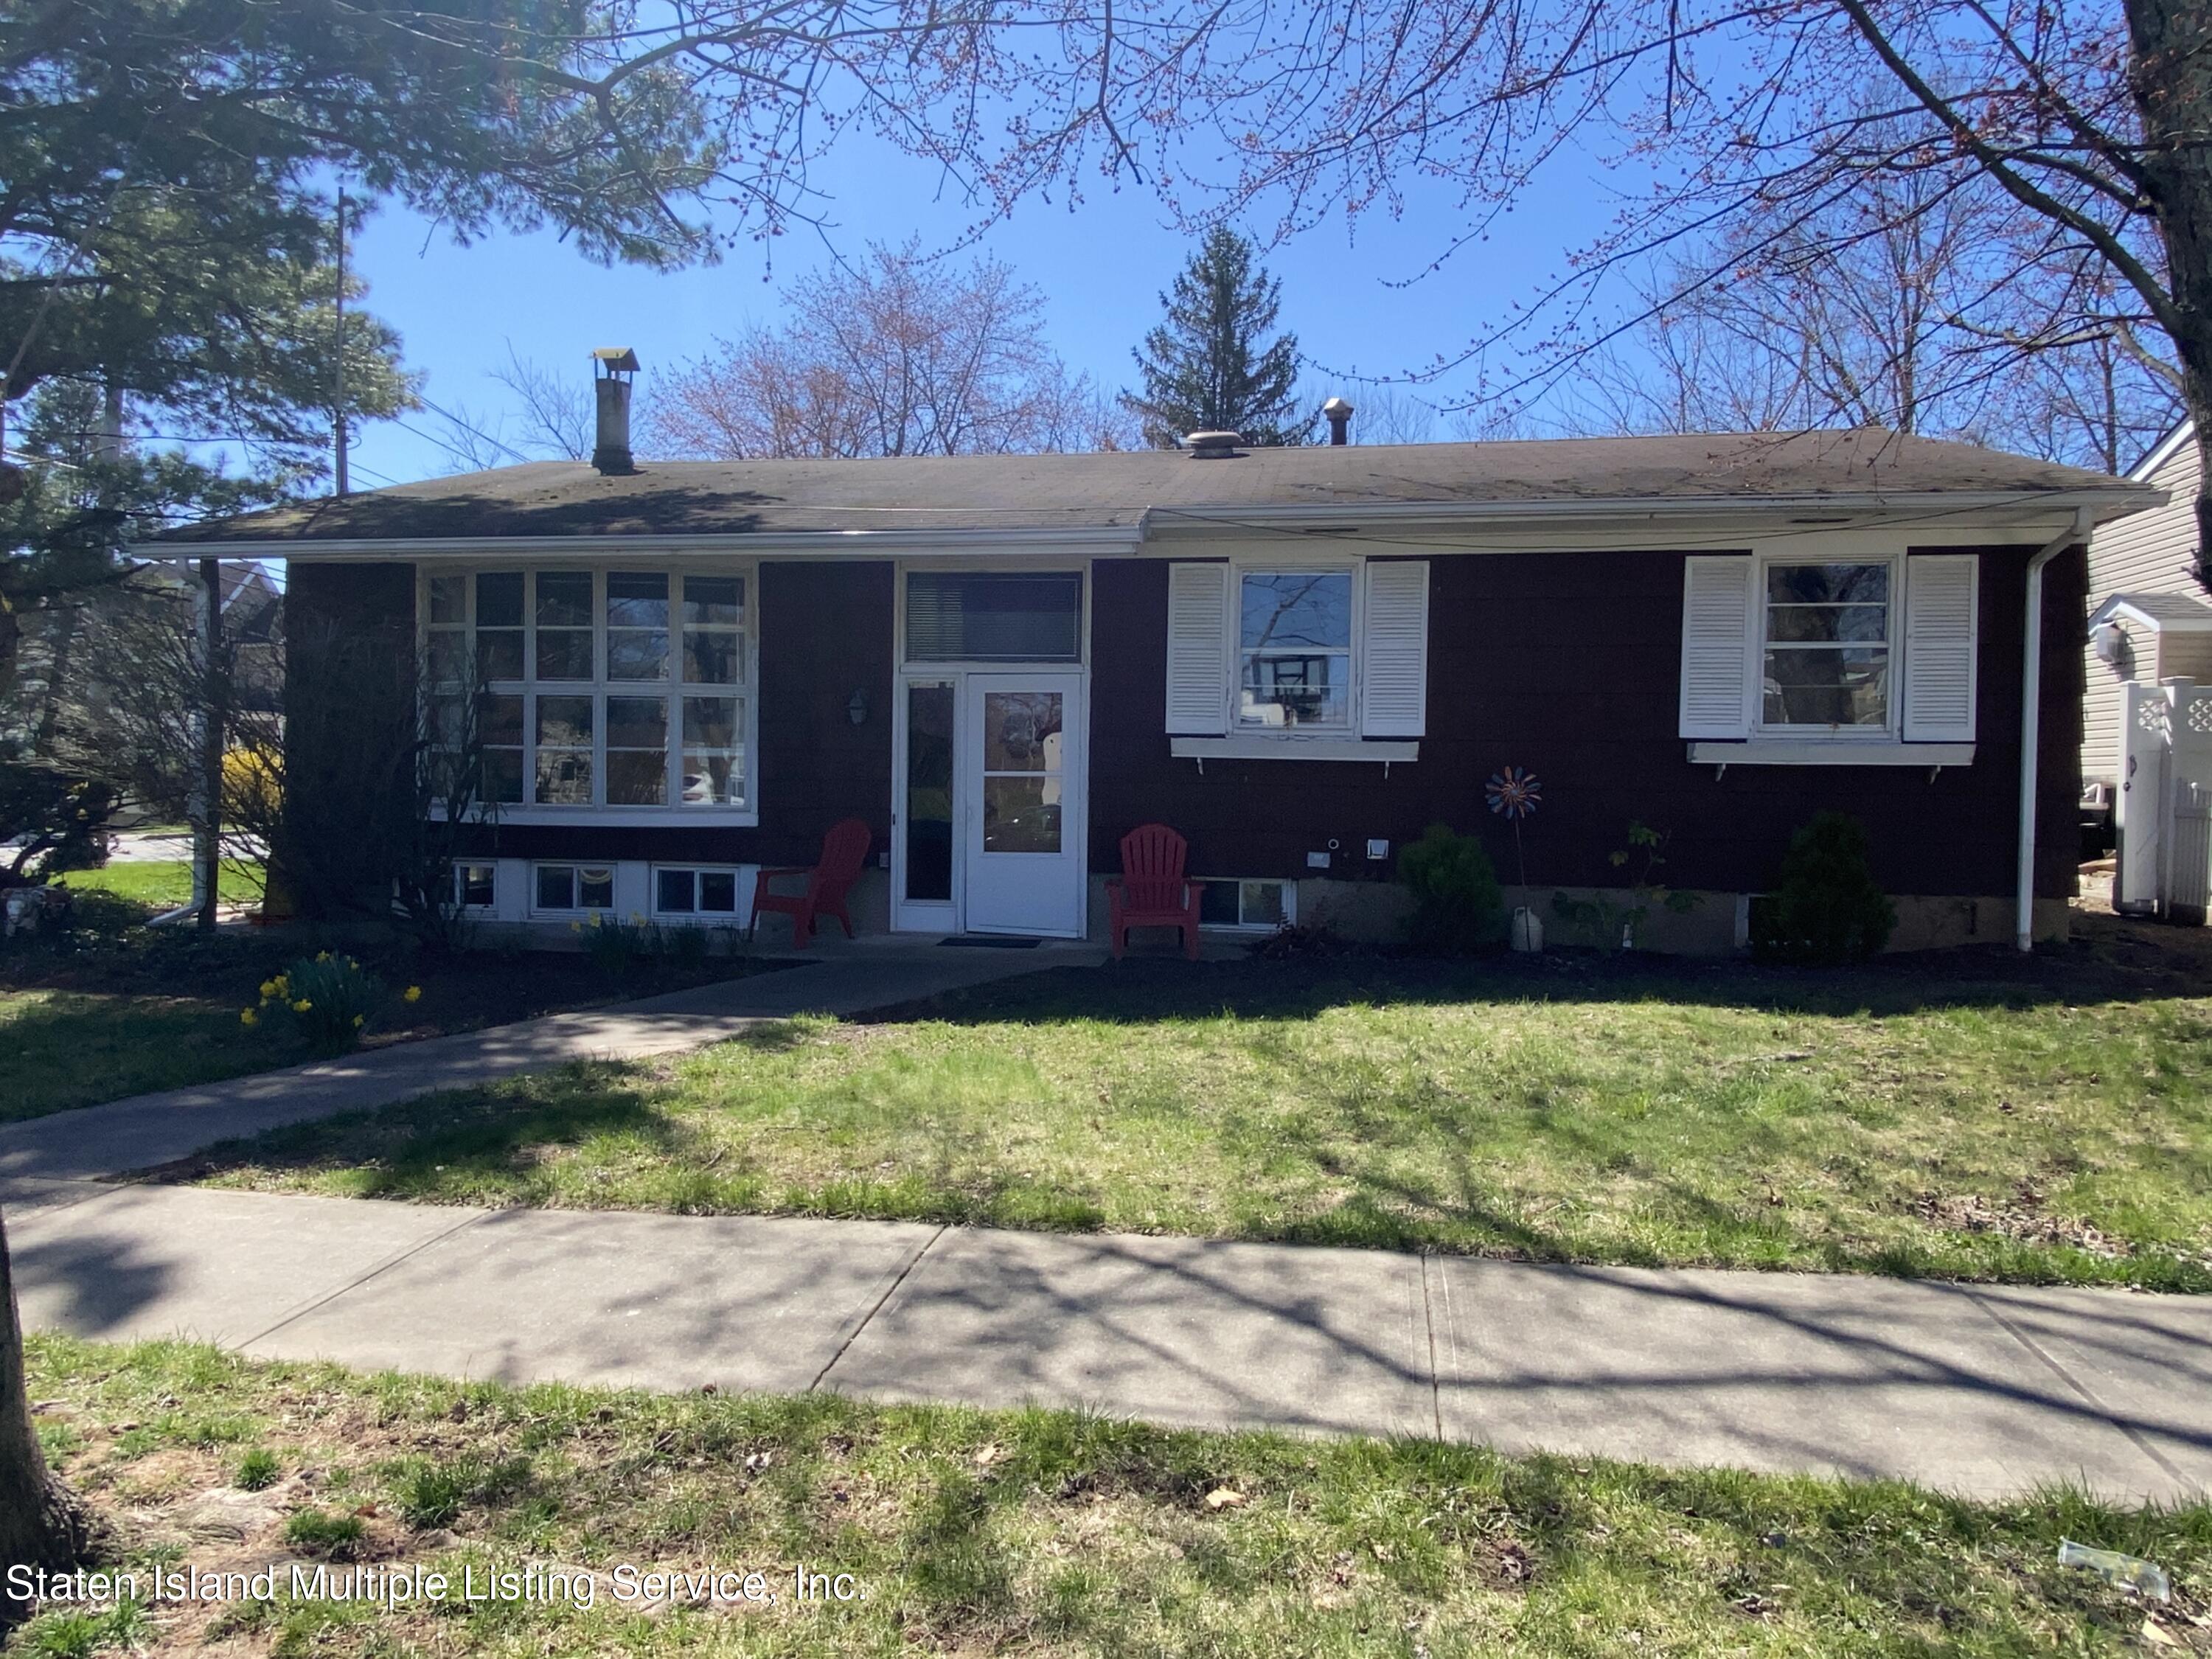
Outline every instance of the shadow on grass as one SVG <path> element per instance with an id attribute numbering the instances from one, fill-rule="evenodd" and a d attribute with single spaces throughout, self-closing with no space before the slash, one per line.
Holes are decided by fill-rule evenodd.
<path id="1" fill-rule="evenodd" d="M 1248 958 L 1192 963 L 1177 956 L 1139 956 L 1095 968 L 1060 968 L 978 986 L 856 1017 L 863 1024 L 895 1024 L 922 1019 L 970 1024 L 1078 1018 L 1132 1024 L 1231 1014 L 1246 1018 L 1304 1018 L 1333 1008 L 1370 1003 L 1631 1003 L 1648 1000 L 1816 1017 L 1885 1016 L 1945 1009 L 2028 1009 L 2056 1004 L 2145 1003 L 2203 996 L 2212 990 L 2212 940 L 2203 930 L 2163 927 L 2102 916 L 2077 917 L 2078 937 L 2025 956 L 2003 945 L 1893 955 L 1856 967 L 1795 969 L 1739 960 L 1557 951 L 1541 956 L 1437 960 L 1380 951 L 1282 962 Z"/>

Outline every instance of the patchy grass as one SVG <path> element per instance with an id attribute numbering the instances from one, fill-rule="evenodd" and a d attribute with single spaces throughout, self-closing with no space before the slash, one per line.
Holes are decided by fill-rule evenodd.
<path id="1" fill-rule="evenodd" d="M 591 1066 L 277 1133 L 209 1153 L 185 1173 L 222 1184 L 440 1202 L 862 1216 L 1043 1228 L 1124 1230 L 1648 1265 L 1699 1264 L 2212 1290 L 2212 998 L 2088 959 L 2027 963 L 1972 956 L 1826 976 L 1698 964 L 1139 963 L 1031 975 L 860 1026 L 801 1020 L 696 1054 L 647 1064 Z"/>
<path id="2" fill-rule="evenodd" d="M 288 1066 L 310 1056 L 275 1022 L 243 1027 L 240 1010 L 258 1003 L 259 982 L 326 943 L 308 929 L 226 930 L 210 938 L 189 927 L 150 929 L 143 924 L 155 906 L 92 888 L 76 901 L 76 926 L 64 933 L 40 933 L 0 952 L 0 1052 L 7 1054 L 0 1122 Z M 580 954 L 548 952 L 477 953 L 444 961 L 422 958 L 394 944 L 374 949 L 357 942 L 337 945 L 357 954 L 395 992 L 416 983 L 423 995 L 411 1006 L 394 996 L 366 1030 L 366 1048 L 465 1030 L 763 971 L 780 964 L 745 956 L 719 956 L 694 965 L 641 964 L 627 979 L 614 981 Z M 118 864 L 95 875 L 141 867 Z"/>
<path id="3" fill-rule="evenodd" d="M 218 1650 L 338 1655 L 741 1652 L 762 1656 L 935 1653 L 1462 1656 L 2129 1653 L 2212 1643 L 2212 1509 L 2119 1510 L 2062 1491 L 2008 1505 L 1970 1504 L 1908 1486 L 1504 1456 L 1472 1447 L 1180 1432 L 1056 1412 L 874 1407 L 838 1398 L 671 1398 L 546 1386 L 524 1389 L 251 1362 L 187 1344 L 101 1347 L 47 1336 L 28 1345 L 38 1419 L 59 1469 L 116 1529 L 115 1566 L 231 1571 L 305 1557 L 517 1571 L 532 1564 L 592 1572 L 595 1605 L 500 1602 L 399 1608 L 321 1600 L 46 1611 L 16 1635 L 9 1654 Z M 611 1594 L 616 1566 L 760 1571 L 777 1598 L 771 1606 L 675 1599 L 623 1607 Z M 2148 1608 L 2095 1577 L 2056 1565 L 2062 1536 L 2148 1556 L 2172 1576 L 2174 1603 Z M 258 1495 L 228 1487 L 227 1437 L 238 1432 L 275 1449 L 294 1474 Z M 799 1604 L 791 1585 L 798 1566 L 852 1576 L 854 1600 Z M 456 1471 L 423 1510 L 422 1471 Z"/>

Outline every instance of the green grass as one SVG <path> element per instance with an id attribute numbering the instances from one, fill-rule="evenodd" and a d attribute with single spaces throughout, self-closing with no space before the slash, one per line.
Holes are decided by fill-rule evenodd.
<path id="1" fill-rule="evenodd" d="M 1146 964 L 1036 975 L 874 1026 L 803 1019 L 690 1056 L 640 1065 L 593 1065 L 286 1131 L 210 1153 L 198 1173 L 218 1183 L 441 1202 L 882 1217 L 1042 1228 L 1126 1230 L 1650 1265 L 1702 1264 L 2212 1289 L 2212 998 L 2111 992 L 2075 1001 L 2017 978 L 1975 986 L 1898 970 L 1799 978 L 1688 965 L 1583 971 L 1353 963 Z"/>
<path id="2" fill-rule="evenodd" d="M 188 860 L 117 860 L 98 869 L 71 872 L 60 878 L 62 884 L 75 890 L 100 891 L 156 909 L 173 908 L 191 901 L 193 872 Z M 227 902 L 257 902 L 263 894 L 264 872 L 260 864 L 225 862 L 218 878 L 218 895 Z"/>
<path id="3" fill-rule="evenodd" d="M 1973 1504 L 1908 1486 L 1498 1455 L 1475 1447 L 1173 1431 L 1057 1412 L 872 1407 L 840 1398 L 660 1397 L 546 1386 L 521 1389 L 248 1361 L 183 1343 L 106 1347 L 43 1336 L 28 1346 L 41 1425 L 73 1425 L 56 1465 L 118 1530 L 117 1567 L 262 1564 L 296 1536 L 323 1549 L 335 1511 L 360 1523 L 342 1549 L 449 1571 L 556 1565 L 593 1572 L 596 1605 L 484 1603 L 398 1609 L 290 1597 L 217 1609 L 163 1606 L 153 1620 L 53 1609 L 19 1632 L 9 1654 L 220 1650 L 353 1656 L 742 1653 L 757 1656 L 960 1655 L 1481 1656 L 2117 1655 L 2201 1640 L 2212 1592 L 2212 1509 L 2124 1510 L 2057 1490 L 2012 1504 Z M 181 1514 L 227 1474 L 203 1420 L 236 1419 L 302 1474 L 267 1492 L 264 1519 L 243 1540 L 195 1540 Z M 779 1599 L 755 1611 L 680 1605 L 645 1614 L 611 1599 L 613 1568 L 760 1570 Z M 2063 1536 L 2151 1558 L 2173 1577 L 2175 1602 L 2153 1609 L 2055 1559 Z M 863 1599 L 798 1606 L 789 1590 L 793 1566 L 851 1576 Z M 412 1512 L 428 1463 L 466 1471 L 430 1512 Z"/>

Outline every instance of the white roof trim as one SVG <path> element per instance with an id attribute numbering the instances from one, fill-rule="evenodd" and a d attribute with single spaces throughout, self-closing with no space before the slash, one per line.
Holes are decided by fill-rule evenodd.
<path id="1" fill-rule="evenodd" d="M 2212 632 L 2212 607 L 2185 595 L 2161 595 L 2191 605 L 2201 614 L 2183 618 L 2160 617 L 2140 607 L 2128 593 L 2119 593 L 2106 599 L 2090 617 L 2088 626 L 2093 629 L 2110 621 L 2123 617 L 2152 631 L 2185 633 Z"/>
<path id="2" fill-rule="evenodd" d="M 2154 445 L 2148 453 L 2126 475 L 2130 480 L 2139 482 L 2146 481 L 2168 461 L 2184 443 L 2193 440 L 2194 431 L 2192 421 L 2185 418 Z"/>
<path id="3" fill-rule="evenodd" d="M 1097 557 L 1135 554 L 1144 537 L 1141 526 L 1006 531 L 963 530 L 477 537 L 450 538 L 307 538 L 164 544 L 160 556 L 191 560 L 206 557 L 281 559 L 294 562 L 414 562 L 446 557 L 478 557 L 493 554 L 620 558 L 628 556 L 659 558 L 708 553 L 751 556 L 890 557 L 906 553 L 1054 556 L 1075 548 Z"/>

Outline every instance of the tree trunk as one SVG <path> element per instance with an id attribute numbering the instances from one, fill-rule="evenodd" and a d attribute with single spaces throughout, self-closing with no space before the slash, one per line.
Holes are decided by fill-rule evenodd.
<path id="1" fill-rule="evenodd" d="M 2143 118 L 2145 143 L 2142 161 L 2148 194 L 2167 255 L 2168 283 L 2179 316 L 2173 342 L 2183 368 L 2184 398 L 2205 466 L 2196 505 L 2199 536 L 2194 566 L 2200 583 L 2212 592 L 2212 150 L 2203 136 L 2212 130 L 2212 11 L 2200 0 L 2126 0 L 2131 41 L 2130 85 Z"/>
<path id="2" fill-rule="evenodd" d="M 4 1575 L 7 1568 L 19 1564 L 62 1571 L 75 1566 L 85 1557 L 92 1540 L 87 1514 L 47 1468 L 32 1423 L 24 1370 L 21 1330 L 7 1248 L 4 1218 L 0 1218 L 0 1631 L 26 1618 L 29 1607 L 10 1595 Z"/>

